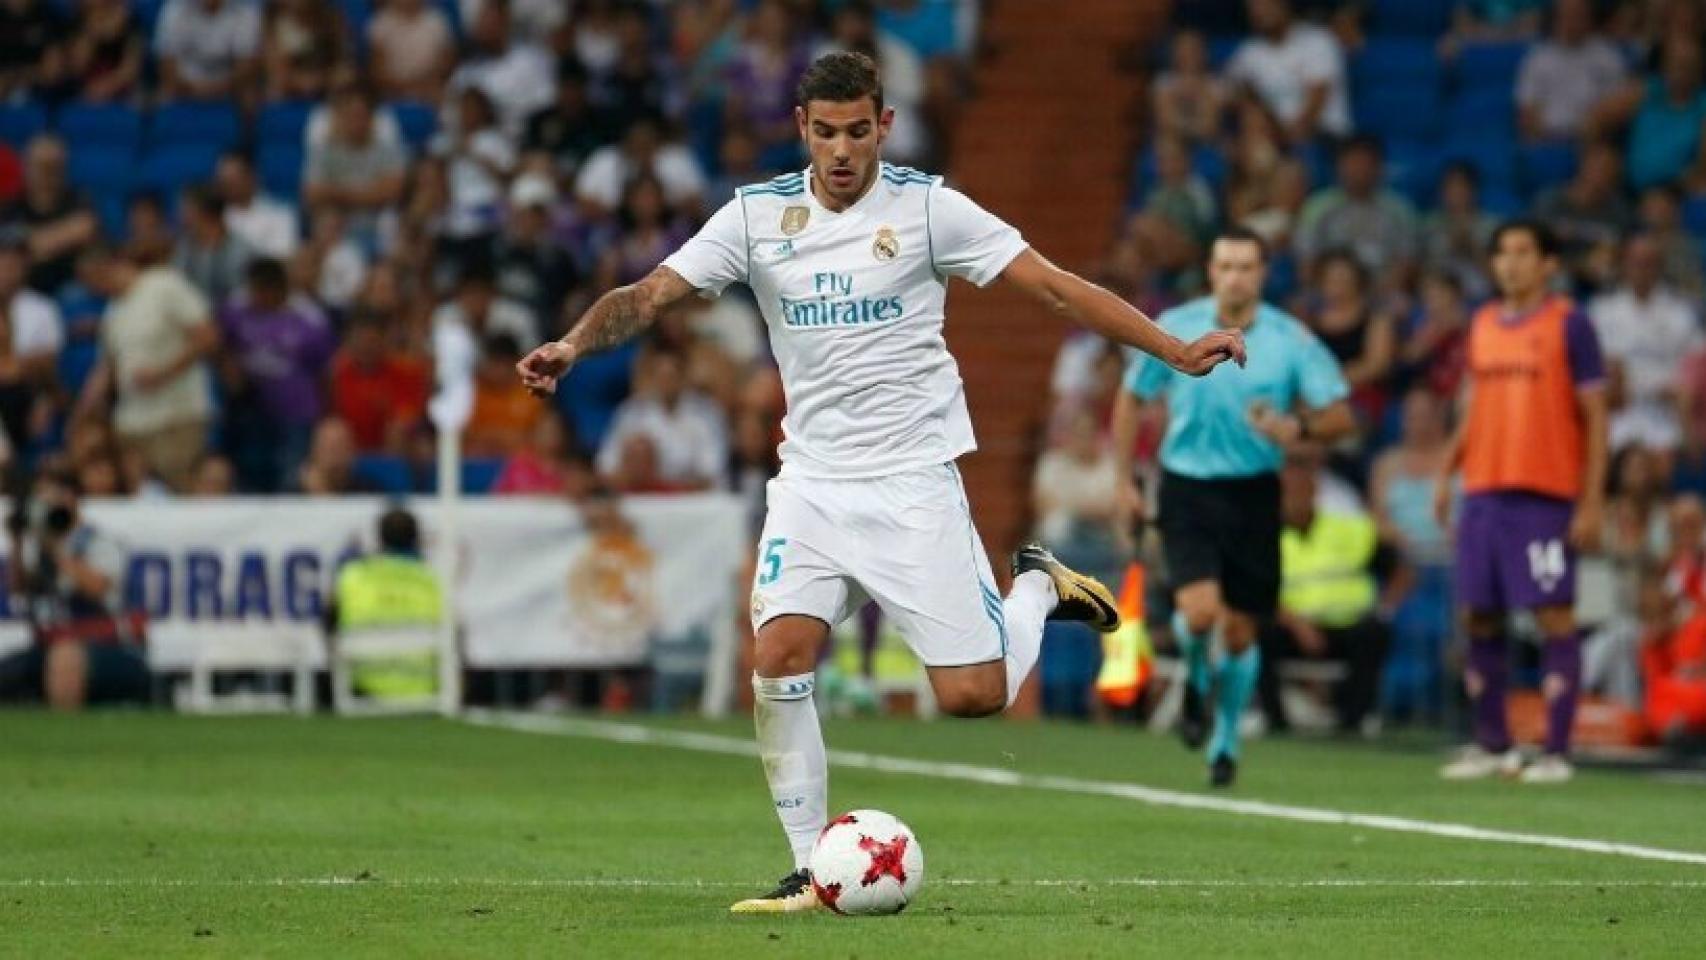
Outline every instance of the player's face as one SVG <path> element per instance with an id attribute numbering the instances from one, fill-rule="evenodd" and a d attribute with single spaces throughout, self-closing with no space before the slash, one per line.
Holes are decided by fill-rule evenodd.
<path id="1" fill-rule="evenodd" d="M 1209 278 L 1213 295 L 1223 308 L 1240 309 L 1255 301 L 1259 296 L 1265 281 L 1266 269 L 1260 248 L 1256 243 L 1240 240 L 1217 240 L 1211 250 L 1209 265 Z"/>
<path id="2" fill-rule="evenodd" d="M 845 206 L 859 199 L 877 174 L 882 144 L 893 121 L 893 108 L 885 108 L 879 113 L 871 97 L 851 101 L 812 100 L 804 107 L 796 107 L 796 119 L 810 158 L 814 176 L 824 192 L 839 205 Z"/>
<path id="3" fill-rule="evenodd" d="M 1507 298 L 1521 298 L 1529 296 L 1542 289 L 1549 279 L 1551 260 L 1543 254 L 1535 237 L 1528 230 L 1507 230 L 1500 238 L 1492 257 L 1492 273 L 1500 293 Z"/>

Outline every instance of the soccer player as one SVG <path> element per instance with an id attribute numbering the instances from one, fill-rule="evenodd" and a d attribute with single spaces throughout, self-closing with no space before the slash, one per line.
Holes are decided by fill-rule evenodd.
<path id="1" fill-rule="evenodd" d="M 1164 400 L 1168 421 L 1159 456 L 1158 524 L 1175 601 L 1172 629 L 1188 669 L 1180 734 L 1193 750 L 1206 741 L 1211 785 L 1229 787 L 1235 779 L 1240 745 L 1239 724 L 1259 675 L 1258 628 L 1275 613 L 1280 589 L 1281 493 L 1279 473 L 1288 446 L 1302 441 L 1328 445 L 1355 429 L 1346 382 L 1332 354 L 1301 322 L 1259 299 L 1266 275 L 1266 246 L 1258 234 L 1237 227 L 1220 234 L 1211 245 L 1207 266 L 1211 295 L 1166 311 L 1158 322 L 1171 335 L 1187 339 L 1239 331 L 1251 350 L 1247 367 L 1223 367 L 1204 377 L 1191 377 L 1148 356 L 1137 358 L 1116 401 L 1112 432 L 1118 475 L 1122 478 L 1121 513 L 1127 519 L 1144 508 L 1131 463 L 1141 402 Z M 1218 665 L 1211 665 L 1213 640 L 1218 636 L 1222 650 Z M 1212 690 L 1215 710 L 1211 737 L 1207 717 Z"/>
<path id="2" fill-rule="evenodd" d="M 1002 600 L 971 517 L 955 460 L 975 447 L 960 377 L 943 339 L 946 282 L 960 276 L 982 287 L 999 278 L 1039 298 L 1052 312 L 1158 357 L 1188 375 L 1203 375 L 1227 359 L 1243 361 L 1243 342 L 1235 331 L 1216 331 L 1187 344 L 1168 334 L 1117 296 L 1055 266 L 1027 246 L 1019 232 L 935 178 L 879 160 L 894 114 L 884 104 L 874 62 L 860 53 L 831 53 L 815 61 L 798 83 L 796 121 L 811 160 L 808 169 L 742 189 L 686 244 L 643 280 L 603 295 L 562 340 L 541 346 L 517 366 L 522 380 L 534 392 L 548 392 L 578 357 L 637 336 L 668 306 L 696 291 L 713 296 L 737 281 L 750 286 L 765 318 L 787 398 L 781 473 L 770 483 L 750 611 L 756 635 L 753 682 L 758 745 L 774 804 L 792 849 L 795 869 L 770 894 L 734 905 L 735 912 L 790 912 L 818 907 L 807 868 L 810 851 L 827 820 L 827 760 L 813 699 L 814 671 L 832 626 L 874 598 L 925 665 L 939 708 L 955 716 L 984 716 L 1006 709 L 1037 660 L 1045 618 L 1085 621 L 1104 632 L 1118 626 L 1114 600 L 1102 585 L 1065 567 L 1040 547 L 1024 547 L 1013 559 L 1012 591 Z"/>
<path id="3" fill-rule="evenodd" d="M 1491 270 L 1499 296 L 1474 314 L 1469 335 L 1467 391 L 1447 467 L 1436 488 L 1436 513 L 1446 523 L 1452 497 L 1451 474 L 1461 467 L 1463 500 L 1456 524 L 1456 588 L 1470 647 L 1464 682 L 1474 710 L 1475 742 L 1440 771 L 1448 780 L 1519 774 L 1527 783 L 1560 783 L 1574 774 L 1567 757 L 1582 671 L 1581 650 L 1573 613 L 1576 550 L 1593 547 L 1601 533 L 1607 454 L 1607 404 L 1601 351 L 1592 324 L 1575 304 L 1549 289 L 1558 264 L 1558 245 L 1549 228 L 1537 222 L 1518 220 L 1502 224 L 1490 241 Z M 1530 610 L 1545 642 L 1543 692 L 1548 706 L 1545 754 L 1525 770 L 1507 731 L 1505 701 L 1510 659 L 1503 631 L 1510 610 Z"/>

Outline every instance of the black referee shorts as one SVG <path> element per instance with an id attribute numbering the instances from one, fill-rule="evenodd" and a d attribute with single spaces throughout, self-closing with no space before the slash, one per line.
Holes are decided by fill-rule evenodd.
<path id="1" fill-rule="evenodd" d="M 1251 477 L 1205 480 L 1164 472 L 1160 484 L 1158 524 L 1170 581 L 1174 589 L 1206 580 L 1219 582 L 1226 605 L 1233 610 L 1260 618 L 1271 616 L 1277 607 L 1280 588 L 1280 484 L 1277 474 L 1262 474 Z"/>

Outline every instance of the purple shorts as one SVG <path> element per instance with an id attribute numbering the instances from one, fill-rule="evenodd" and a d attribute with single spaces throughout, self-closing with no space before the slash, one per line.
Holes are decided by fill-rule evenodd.
<path id="1" fill-rule="evenodd" d="M 1567 539 L 1574 508 L 1574 502 L 1539 494 L 1515 491 L 1474 494 L 1464 497 L 1458 522 L 1456 546 L 1456 585 L 1458 602 L 1475 613 L 1574 604 L 1576 556 Z"/>

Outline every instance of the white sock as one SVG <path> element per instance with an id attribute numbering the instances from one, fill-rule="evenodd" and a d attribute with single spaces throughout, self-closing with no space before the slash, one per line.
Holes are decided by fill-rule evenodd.
<path id="1" fill-rule="evenodd" d="M 827 824 L 827 758 L 813 695 L 815 684 L 814 673 L 778 678 L 753 677 L 757 739 L 766 776 L 776 810 L 790 844 L 796 869 L 807 866 L 814 844 Z"/>
<path id="2" fill-rule="evenodd" d="M 1059 601 L 1052 579 L 1041 571 L 1032 569 L 1015 578 L 1010 592 L 1002 604 L 1006 628 L 1008 648 L 1006 653 L 1007 705 L 1013 704 L 1024 681 L 1028 676 L 1039 658 L 1045 619 Z"/>

